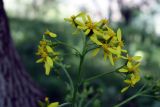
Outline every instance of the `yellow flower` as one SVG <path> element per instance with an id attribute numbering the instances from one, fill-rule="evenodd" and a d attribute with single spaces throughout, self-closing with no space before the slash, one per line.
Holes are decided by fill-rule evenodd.
<path id="1" fill-rule="evenodd" d="M 58 107 L 59 106 L 59 102 L 55 102 L 49 103 L 49 98 L 47 96 L 45 99 L 46 104 L 47 102 L 47 107 Z"/>
<path id="2" fill-rule="evenodd" d="M 138 62 L 141 57 L 139 56 L 135 56 L 131 57 L 127 55 L 127 58 L 126 59 L 128 60 L 127 65 L 122 67 L 122 68 L 119 69 L 119 72 L 126 74 L 126 79 L 123 81 L 128 85 L 122 89 L 121 92 L 125 92 L 129 87 L 134 87 L 134 86 L 140 79 L 140 72 L 139 74 L 140 69 L 139 71 L 140 62 Z"/>
<path id="3" fill-rule="evenodd" d="M 72 26 L 77 27 L 78 25 L 76 22 L 76 18 L 81 17 L 82 17 L 83 21 L 85 21 L 85 13 L 82 12 L 80 13 L 79 14 L 75 16 L 76 15 L 73 15 L 69 18 L 64 18 L 64 20 L 69 22 Z"/>
<path id="4" fill-rule="evenodd" d="M 99 46 L 101 47 L 96 49 L 95 50 L 93 54 L 94 56 L 99 52 L 100 48 L 102 48 L 104 52 L 104 59 L 106 60 L 108 57 L 112 65 L 114 65 L 115 60 L 113 59 L 119 59 L 115 57 L 117 56 L 121 56 L 118 54 L 120 54 L 117 49 L 118 48 L 114 46 L 116 45 L 112 42 L 108 43 L 104 42 L 104 43 L 102 42 L 107 40 L 98 40 L 96 35 L 91 36 L 90 38 L 93 42 Z"/>
<path id="5" fill-rule="evenodd" d="M 52 47 L 49 45 L 47 40 L 46 39 L 42 39 L 39 44 L 37 53 L 35 54 L 41 57 L 39 58 L 41 59 L 39 59 L 35 62 L 40 63 L 44 63 L 45 73 L 46 75 L 50 75 L 49 74 L 54 65 L 54 62 L 57 58 L 58 53 L 54 51 Z M 48 31 L 44 33 L 46 34 L 44 35 L 48 35 L 52 37 L 57 37 L 54 35 L 55 34 Z"/>
<path id="6" fill-rule="evenodd" d="M 44 34 L 49 36 L 53 38 L 57 37 L 58 36 L 54 33 L 52 31 L 51 33 L 48 29 Z"/>
<path id="7" fill-rule="evenodd" d="M 52 102 L 54 103 L 50 103 L 47 107 L 58 107 L 59 106 L 59 102 Z"/>
<path id="8" fill-rule="evenodd" d="M 125 81 L 123 82 L 127 84 L 127 86 L 122 89 L 121 92 L 122 93 L 128 90 L 129 87 L 134 87 L 135 84 L 140 80 L 140 76 L 139 72 L 135 72 L 131 74 L 130 75 L 130 79 L 123 80 Z"/>

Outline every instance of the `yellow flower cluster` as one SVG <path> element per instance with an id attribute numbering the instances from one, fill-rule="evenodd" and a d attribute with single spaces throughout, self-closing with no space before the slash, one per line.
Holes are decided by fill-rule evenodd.
<path id="1" fill-rule="evenodd" d="M 86 13 L 81 13 L 75 16 L 71 16 L 70 18 L 66 18 L 65 20 L 70 22 L 73 25 L 79 30 L 83 31 L 85 34 L 85 35 L 89 37 L 92 42 L 99 46 L 99 48 L 95 49 L 94 54 L 95 55 L 99 52 L 100 48 L 102 48 L 104 52 L 104 59 L 110 58 L 109 59 L 112 65 L 114 65 L 114 63 L 117 59 L 121 58 L 121 53 L 123 52 L 127 52 L 127 51 L 122 49 L 124 45 L 123 40 L 122 42 L 121 31 L 119 28 L 116 33 L 110 28 L 108 24 L 108 20 L 107 19 L 103 19 L 97 22 L 93 22 L 90 16 L 85 14 Z"/>
<path id="2" fill-rule="evenodd" d="M 44 63 L 45 70 L 45 74 L 48 75 L 49 75 L 49 74 L 51 70 L 52 67 L 53 69 L 54 61 L 58 59 L 58 52 L 54 51 L 53 47 L 51 45 L 51 41 L 47 40 L 46 37 L 47 36 L 54 38 L 56 37 L 56 34 L 53 33 L 47 30 L 43 36 L 42 40 L 40 41 L 36 55 L 40 56 L 40 59 L 39 59 L 35 62 L 40 63 Z"/>
<path id="3" fill-rule="evenodd" d="M 81 13 L 75 16 L 71 16 L 70 18 L 65 18 L 66 22 L 67 21 L 79 30 L 84 32 L 85 35 L 90 38 L 91 41 L 99 47 L 95 49 L 93 53 L 96 56 L 100 49 L 102 49 L 104 53 L 104 57 L 105 61 L 108 57 L 109 59 L 111 64 L 114 65 L 117 60 L 120 59 L 126 59 L 127 61 L 126 66 L 125 66 L 118 71 L 126 75 L 127 79 L 126 79 L 123 81 L 129 85 L 121 90 L 121 92 L 127 91 L 126 90 L 131 86 L 133 87 L 140 79 L 139 69 L 138 68 L 140 64 L 141 63 L 137 62 L 140 58 L 139 56 L 129 57 L 126 50 L 123 49 L 124 45 L 124 43 L 122 39 L 122 34 L 120 29 L 119 29 L 115 32 L 110 26 L 109 28 L 109 23 L 107 19 L 103 19 L 99 21 L 96 22 L 92 21 L 91 17 L 88 15 L 84 13 Z"/>
<path id="4" fill-rule="evenodd" d="M 140 66 L 140 62 L 139 62 L 141 58 L 140 56 L 135 56 L 131 57 L 127 55 L 126 60 L 127 58 L 127 64 L 120 69 L 119 68 L 119 72 L 126 74 L 126 79 L 123 81 L 128 85 L 122 89 L 121 92 L 125 92 L 129 87 L 134 87 L 134 86 L 140 79 L 140 75 L 139 71 L 140 71 L 138 67 Z"/>

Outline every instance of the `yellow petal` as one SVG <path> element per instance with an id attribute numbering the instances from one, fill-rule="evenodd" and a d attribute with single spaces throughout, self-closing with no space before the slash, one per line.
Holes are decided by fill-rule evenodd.
<path id="1" fill-rule="evenodd" d="M 104 53 L 104 60 L 105 62 L 107 58 L 107 54 L 105 53 Z"/>
<path id="2" fill-rule="evenodd" d="M 83 26 L 77 26 L 78 29 L 84 30 L 88 28 L 89 27 Z"/>
<path id="3" fill-rule="evenodd" d="M 53 60 L 48 56 L 47 58 L 46 56 L 46 61 L 50 67 L 53 67 Z"/>
<path id="4" fill-rule="evenodd" d="M 49 75 L 51 68 L 50 66 L 46 61 L 44 66 L 45 68 L 45 74 L 48 75 Z"/>
<path id="5" fill-rule="evenodd" d="M 56 102 L 49 104 L 48 107 L 58 107 L 59 106 L 59 102 Z"/>
<path id="6" fill-rule="evenodd" d="M 52 48 L 51 47 L 47 45 L 46 48 L 49 53 L 53 53 L 54 52 Z"/>
<path id="7" fill-rule="evenodd" d="M 100 31 L 93 29 L 93 32 L 97 35 L 102 35 L 103 37 L 103 33 L 100 32 Z"/>
<path id="8" fill-rule="evenodd" d="M 119 69 L 119 72 L 128 72 L 128 70 L 123 68 Z"/>
<path id="9" fill-rule="evenodd" d="M 114 63 L 113 59 L 112 54 L 109 54 L 109 59 L 112 65 L 114 65 Z"/>
<path id="10" fill-rule="evenodd" d="M 90 33 L 90 29 L 88 29 L 85 31 L 85 35 L 88 35 Z"/>
<path id="11" fill-rule="evenodd" d="M 128 86 L 124 87 L 121 91 L 122 94 L 124 92 L 127 91 L 130 86 Z"/>
<path id="12" fill-rule="evenodd" d="M 77 24 L 81 26 L 85 25 L 84 24 L 78 20 L 74 20 L 76 23 Z"/>
<path id="13" fill-rule="evenodd" d="M 127 53 L 127 50 L 122 50 L 124 49 L 120 50 L 125 53 Z"/>
<path id="14" fill-rule="evenodd" d="M 132 63 L 130 62 L 128 62 L 127 65 L 128 68 L 132 68 Z"/>
<path id="15" fill-rule="evenodd" d="M 129 59 L 127 57 L 123 56 L 120 57 L 123 59 Z"/>
<path id="16" fill-rule="evenodd" d="M 77 15 L 75 16 L 77 17 L 81 17 L 86 15 L 86 13 L 85 12 L 81 12 Z"/>
<path id="17" fill-rule="evenodd" d="M 137 63 L 134 67 L 134 68 L 138 68 L 140 65 L 140 63 Z"/>
<path id="18" fill-rule="evenodd" d="M 84 23 L 85 21 L 86 23 L 86 16 L 85 18 L 86 14 L 83 12 L 82 11 L 79 15 L 79 17 L 80 15 Z"/>
<path id="19" fill-rule="evenodd" d="M 96 36 L 94 35 L 90 37 L 91 40 L 98 45 L 104 45 L 99 41 L 98 41 Z"/>
<path id="20" fill-rule="evenodd" d="M 48 30 L 44 33 L 47 35 L 54 38 L 58 36 L 56 34 L 51 32 Z"/>
<path id="21" fill-rule="evenodd" d="M 97 48 L 93 50 L 92 56 L 96 56 L 98 53 L 100 49 L 101 48 Z"/>
<path id="22" fill-rule="evenodd" d="M 127 79 L 123 81 L 127 84 L 131 84 L 133 82 L 131 80 L 127 80 Z"/>
<path id="23" fill-rule="evenodd" d="M 88 14 L 87 16 L 88 20 L 91 24 L 92 22 L 91 18 Z"/>
<path id="24" fill-rule="evenodd" d="M 36 63 L 40 63 L 44 61 L 44 60 L 45 59 L 41 58 L 37 60 Z"/>
<path id="25" fill-rule="evenodd" d="M 118 55 L 118 51 L 114 49 L 110 48 L 108 48 L 109 51 L 114 54 Z"/>
<path id="26" fill-rule="evenodd" d="M 64 18 L 65 21 L 69 21 L 69 22 L 73 20 L 69 18 Z"/>
<path id="27" fill-rule="evenodd" d="M 117 48 L 117 56 L 120 57 L 121 53 L 121 47 L 119 45 Z"/>
<path id="28" fill-rule="evenodd" d="M 118 41 L 121 41 L 121 32 L 120 27 L 117 31 L 117 35 Z"/>
<path id="29" fill-rule="evenodd" d="M 103 35 L 103 37 L 106 41 L 107 40 L 111 37 L 108 35 Z"/>
<path id="30" fill-rule="evenodd" d="M 136 61 L 142 60 L 140 59 L 143 57 L 140 56 L 133 56 L 132 59 Z"/>

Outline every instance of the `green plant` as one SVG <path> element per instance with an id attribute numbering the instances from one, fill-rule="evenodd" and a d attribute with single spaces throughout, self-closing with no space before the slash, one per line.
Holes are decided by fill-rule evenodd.
<path id="1" fill-rule="evenodd" d="M 85 34 L 81 36 L 83 41 L 83 46 L 82 51 L 81 51 L 70 45 L 64 42 L 57 39 L 57 34 L 53 33 L 48 30 L 45 32 L 40 43 L 38 47 L 37 55 L 41 57 L 37 61 L 37 63 L 44 63 L 45 73 L 48 76 L 52 68 L 60 67 L 64 72 L 66 76 L 68 79 L 67 85 L 67 89 L 69 93 L 65 96 L 66 102 L 61 104 L 57 102 L 52 103 L 50 104 L 48 99 L 47 99 L 45 104 L 41 104 L 42 107 L 60 107 L 70 105 L 68 106 L 75 107 L 87 107 L 91 105 L 91 104 L 95 107 L 100 107 L 100 99 L 96 99 L 104 92 L 100 89 L 95 89 L 91 86 L 90 85 L 90 81 L 94 80 L 108 74 L 115 73 L 119 74 L 123 76 L 124 82 L 126 85 L 123 89 L 122 87 L 121 93 L 126 92 L 130 87 L 134 87 L 135 86 L 137 82 L 139 82 L 141 77 L 139 68 L 140 64 L 141 57 L 139 56 L 129 56 L 127 50 L 124 49 L 124 42 L 122 38 L 122 34 L 120 29 L 119 29 L 115 32 L 109 25 L 109 23 L 107 19 L 103 19 L 99 21 L 95 22 L 90 18 L 90 16 L 84 13 L 80 13 L 80 14 L 74 16 L 74 15 L 69 18 L 65 18 L 65 20 L 71 24 L 75 29 L 76 27 L 76 33 L 78 32 L 82 32 Z M 83 63 L 87 54 L 92 51 L 92 54 L 93 58 L 97 55 L 100 50 L 102 50 L 104 54 L 104 62 L 108 58 L 111 64 L 111 65 L 115 66 L 115 63 L 119 60 L 124 60 L 124 64 L 113 71 L 107 72 L 102 73 L 86 79 L 82 77 L 83 72 L 82 67 L 83 69 Z M 77 69 L 77 80 L 75 81 L 72 80 L 72 77 L 68 71 L 68 66 L 63 62 L 63 58 L 66 54 L 58 52 L 56 48 L 60 45 L 61 45 L 65 46 L 74 50 L 75 51 L 71 54 L 76 56 L 80 59 L 78 68 Z M 150 96 L 151 91 L 156 87 L 157 90 L 159 85 L 155 84 L 149 84 L 147 83 L 142 86 L 134 95 L 118 104 L 113 107 L 119 107 L 133 99 L 139 96 Z M 155 97 L 159 98 L 159 94 Z M 92 95 L 91 99 L 89 96 Z M 146 88 L 148 86 L 151 88 Z"/>

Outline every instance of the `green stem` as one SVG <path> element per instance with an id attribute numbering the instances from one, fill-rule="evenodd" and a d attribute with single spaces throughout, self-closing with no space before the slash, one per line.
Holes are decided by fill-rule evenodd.
<path id="1" fill-rule="evenodd" d="M 72 79 L 70 75 L 63 64 L 56 63 L 59 65 L 59 67 L 60 65 L 63 70 L 69 81 L 69 83 L 71 87 L 72 91 L 72 95 L 73 95 L 74 89 L 74 85 Z"/>
<path id="2" fill-rule="evenodd" d="M 89 78 L 85 80 L 84 81 L 84 82 L 88 82 L 96 79 L 106 75 L 109 74 L 114 73 L 116 71 L 112 71 L 110 72 L 105 72 L 97 75 Z"/>
<path id="3" fill-rule="evenodd" d="M 95 49 L 100 48 L 100 46 L 96 46 L 98 47 L 94 47 L 92 48 L 87 50 L 86 53 L 87 53 Z"/>
<path id="4" fill-rule="evenodd" d="M 153 98 L 156 98 L 156 96 L 146 94 L 142 94 L 141 96 Z"/>
<path id="5" fill-rule="evenodd" d="M 55 40 L 58 42 L 55 44 L 60 44 L 68 47 L 74 50 L 80 55 L 81 54 L 79 50 L 73 47 L 72 46 L 58 40 Z"/>
<path id="6" fill-rule="evenodd" d="M 82 67 L 86 53 L 86 50 L 87 42 L 85 39 L 84 42 L 82 54 L 80 54 L 80 61 L 78 69 L 78 81 L 76 83 L 74 88 L 75 88 L 73 95 L 72 106 L 73 107 L 74 107 L 74 106 L 76 102 L 76 97 L 78 90 L 79 86 L 81 85 L 82 71 Z"/>
<path id="7" fill-rule="evenodd" d="M 144 90 L 143 92 L 144 87 L 145 89 L 146 84 L 144 84 L 137 92 L 136 94 L 130 97 L 118 104 L 112 107 L 119 107 L 127 103 L 131 100 L 139 96 L 141 96 L 147 91 Z"/>
<path id="8" fill-rule="evenodd" d="M 88 107 L 98 96 L 98 94 L 97 94 L 87 102 L 84 107 Z"/>
<path id="9" fill-rule="evenodd" d="M 107 72 L 102 73 L 89 78 L 83 81 L 84 82 L 88 82 L 94 80 L 103 76 L 109 74 L 113 73 L 117 71 L 125 65 L 123 65 L 119 67 L 113 71 Z"/>
<path id="10" fill-rule="evenodd" d="M 138 93 L 130 97 L 118 104 L 112 107 L 120 107 L 125 104 L 137 97 L 141 95 L 141 94 Z"/>
<path id="11" fill-rule="evenodd" d="M 71 104 L 72 103 L 64 103 L 59 106 L 59 107 L 63 107 Z"/>

